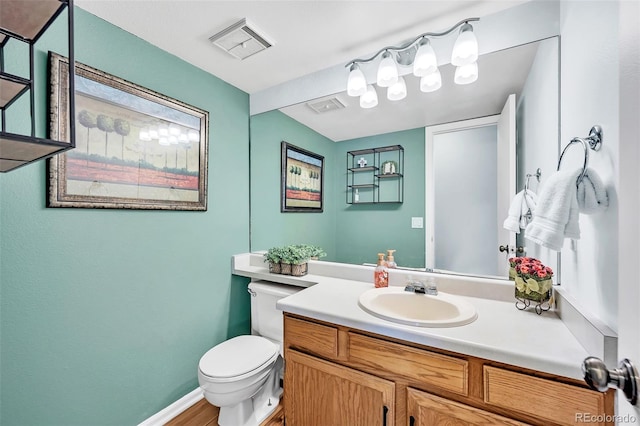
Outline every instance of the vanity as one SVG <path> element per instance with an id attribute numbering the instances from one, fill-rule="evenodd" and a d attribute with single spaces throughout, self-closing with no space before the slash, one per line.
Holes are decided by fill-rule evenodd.
<path id="1" fill-rule="evenodd" d="M 366 278 L 373 274 L 371 267 L 310 261 L 308 276 L 290 277 L 270 274 L 259 254 L 234 255 L 233 274 L 308 288 L 280 301 L 277 307 L 284 312 L 284 352 L 286 367 L 284 382 L 284 406 L 287 425 L 426 425 L 449 424 L 471 425 L 500 424 L 565 425 L 585 423 L 604 425 L 613 423 L 615 391 L 600 393 L 587 389 L 579 366 L 588 354 L 554 311 L 538 315 L 531 311 L 518 311 L 514 305 L 512 286 L 506 281 L 438 276 L 438 289 L 444 294 L 451 294 L 473 305 L 478 313 L 476 321 L 457 327 L 420 327 L 389 321 L 370 314 L 358 305 L 359 296 L 374 287 Z M 402 285 L 406 279 L 405 271 L 390 271 L 390 287 Z"/>

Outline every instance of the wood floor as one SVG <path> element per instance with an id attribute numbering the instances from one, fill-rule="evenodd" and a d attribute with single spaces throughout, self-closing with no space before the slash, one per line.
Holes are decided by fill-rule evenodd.
<path id="1" fill-rule="evenodd" d="M 207 400 L 203 398 L 195 404 L 164 425 L 167 426 L 217 426 L 219 408 L 209 404 Z M 262 422 L 260 426 L 284 426 L 284 411 L 281 402 L 274 412 L 266 420 Z"/>

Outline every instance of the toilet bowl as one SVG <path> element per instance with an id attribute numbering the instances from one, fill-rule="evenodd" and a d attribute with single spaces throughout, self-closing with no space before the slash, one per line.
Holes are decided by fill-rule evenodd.
<path id="1" fill-rule="evenodd" d="M 236 337 L 226 341 L 209 350 L 200 360 L 198 372 L 198 380 L 207 401 L 220 408 L 218 421 L 221 426 L 257 426 L 278 403 L 281 392 L 279 378 L 282 362 L 279 351 L 279 346 L 260 336 L 249 335 Z"/>
<path id="2" fill-rule="evenodd" d="M 252 335 L 238 336 L 223 342 L 209 350 L 201 357 L 198 367 L 198 378 L 199 384 L 207 401 L 220 408 L 218 422 L 219 426 L 257 426 L 273 412 L 278 405 L 282 390 L 280 385 L 283 367 L 283 359 L 281 355 L 282 327 L 282 313 L 276 309 L 275 301 L 301 290 L 299 288 L 271 283 L 251 282 L 248 290 L 254 296 L 251 301 L 252 313 Z M 257 335 L 262 331 L 263 335 Z"/>

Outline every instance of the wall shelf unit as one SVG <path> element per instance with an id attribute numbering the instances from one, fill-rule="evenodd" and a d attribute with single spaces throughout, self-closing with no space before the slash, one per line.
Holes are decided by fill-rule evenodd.
<path id="1" fill-rule="evenodd" d="M 403 203 L 404 188 L 403 176 L 404 168 L 404 148 L 400 145 L 389 146 L 351 151 L 347 152 L 347 167 L 346 204 Z"/>
<path id="2" fill-rule="evenodd" d="M 68 150 L 75 147 L 75 84 L 73 35 L 73 0 L 3 0 L 0 11 L 0 172 L 6 172 Z M 36 136 L 35 85 L 34 45 L 65 10 L 67 11 L 68 29 L 67 37 L 69 64 L 69 117 L 70 141 L 60 141 Z M 24 45 L 28 50 L 28 76 L 20 76 L 6 70 L 7 51 L 11 51 L 12 60 Z M 30 132 L 20 132 L 10 128 L 9 117 L 20 116 L 24 114 L 9 114 L 13 105 L 20 112 L 27 109 L 30 121 Z M 28 96 L 28 108 L 21 100 L 24 96 Z"/>

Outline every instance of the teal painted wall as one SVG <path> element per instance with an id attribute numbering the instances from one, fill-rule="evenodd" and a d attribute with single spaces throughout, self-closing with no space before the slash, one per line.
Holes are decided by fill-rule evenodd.
<path id="1" fill-rule="evenodd" d="M 424 155 L 425 135 L 424 128 L 409 130 L 344 141 L 336 144 L 336 162 L 339 166 L 334 170 L 337 187 L 336 192 L 342 196 L 338 205 L 336 219 L 336 241 L 337 257 L 340 262 L 360 264 L 365 263 L 376 263 L 378 252 L 384 252 L 388 249 L 396 249 L 395 260 L 398 265 L 410 267 L 425 267 L 425 244 L 424 229 L 411 229 L 411 217 L 425 217 L 425 176 Z M 401 145 L 404 149 L 404 202 L 400 204 L 346 204 L 345 198 L 346 176 L 346 161 L 348 151 L 386 146 Z M 361 201 L 365 201 L 364 194 L 361 194 Z"/>
<path id="2" fill-rule="evenodd" d="M 327 254 L 326 260 L 336 260 L 335 234 L 336 230 L 336 207 L 343 199 L 336 194 L 335 175 L 336 164 L 334 154 L 335 146 L 334 142 L 278 111 L 272 111 L 251 116 L 251 250 L 255 251 L 288 244 L 304 243 L 317 245 L 323 248 Z M 322 213 L 293 212 L 281 213 L 280 202 L 281 142 L 284 141 L 317 154 L 324 156 L 324 200 Z"/>
<path id="3" fill-rule="evenodd" d="M 135 425 L 197 387 L 197 362 L 207 349 L 229 337 L 249 332 L 249 303 L 244 278 L 231 276 L 229 256 L 249 250 L 249 159 L 248 95 L 211 75 L 86 12 L 76 8 L 76 54 L 79 61 L 210 112 L 209 205 L 208 212 L 176 212 L 45 208 L 46 180 L 44 161 L 0 176 L 0 378 L 0 424 L 5 425 Z M 42 81 L 38 84 L 39 130 L 46 129 L 46 50 L 65 51 L 66 30 L 63 21 L 38 45 L 37 68 Z"/>

